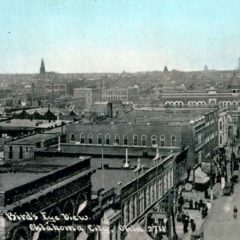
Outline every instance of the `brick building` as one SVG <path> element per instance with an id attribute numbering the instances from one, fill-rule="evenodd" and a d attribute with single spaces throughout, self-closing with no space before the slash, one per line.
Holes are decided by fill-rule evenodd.
<path id="1" fill-rule="evenodd" d="M 135 149 L 141 149 L 143 155 L 148 153 L 154 149 L 159 148 L 161 153 L 167 156 L 172 150 L 180 149 L 184 146 L 189 146 L 189 164 L 192 165 L 199 149 L 203 149 L 201 155 L 204 157 L 208 147 L 208 143 L 211 142 L 211 148 L 216 149 L 218 146 L 218 111 L 216 110 L 207 111 L 199 115 L 199 112 L 196 116 L 192 116 L 187 112 L 179 114 L 174 112 L 162 112 L 160 118 L 144 118 L 140 119 L 133 116 L 133 121 L 104 121 L 93 123 L 87 123 L 83 124 L 77 122 L 66 126 L 66 135 L 67 143 L 84 147 L 88 147 L 93 149 L 104 146 L 113 151 L 116 149 L 124 148 L 128 148 L 130 153 Z M 121 150 L 119 150 L 120 155 Z"/>
<path id="2" fill-rule="evenodd" d="M 2 169 L 0 176 L 0 206 L 1 210 L 0 217 L 0 240 L 29 240 L 36 239 L 41 240 L 72 239 L 81 238 L 82 231 L 46 231 L 34 230 L 34 224 L 41 227 L 55 228 L 51 225 L 59 226 L 72 225 L 72 224 L 63 219 L 61 214 L 76 215 L 80 208 L 82 216 L 87 215 L 91 217 L 90 203 L 91 197 L 91 175 L 92 171 L 90 167 L 90 157 L 63 157 L 59 155 L 54 157 L 48 155 L 44 156 L 42 155 L 30 160 L 11 164 Z M 43 213 L 47 216 L 56 216 L 61 218 L 61 222 L 50 223 L 44 220 Z M 30 218 L 20 219 L 14 221 L 5 214 L 22 215 L 29 213 Z M 78 223 L 79 227 L 82 224 Z"/>

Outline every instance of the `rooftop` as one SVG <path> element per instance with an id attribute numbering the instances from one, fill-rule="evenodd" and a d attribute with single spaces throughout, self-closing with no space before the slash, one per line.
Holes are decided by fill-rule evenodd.
<path id="1" fill-rule="evenodd" d="M 55 138 L 59 135 L 56 133 L 57 134 L 51 133 L 52 134 L 45 133 L 47 134 L 36 134 L 28 136 L 11 141 L 10 141 L 5 144 L 10 144 L 10 145 L 14 144 L 19 145 L 33 145 L 37 143 L 42 142 L 49 140 L 53 138 Z"/>
<path id="2" fill-rule="evenodd" d="M 17 128 L 21 127 L 26 128 L 45 128 L 54 127 L 60 123 L 56 122 L 50 122 L 47 120 L 39 120 L 21 119 L 10 119 L 12 120 L 7 120 L 0 122 L 0 128 L 7 128 L 12 127 Z"/>
<path id="3" fill-rule="evenodd" d="M 38 156 L 31 160 L 27 160 L 23 161 L 7 166 L 0 166 L 0 192 L 4 192 L 34 181 L 57 171 L 66 167 L 68 167 L 86 159 L 90 157 L 80 157 L 82 158 L 76 157 L 50 157 L 52 158 L 46 157 Z"/>

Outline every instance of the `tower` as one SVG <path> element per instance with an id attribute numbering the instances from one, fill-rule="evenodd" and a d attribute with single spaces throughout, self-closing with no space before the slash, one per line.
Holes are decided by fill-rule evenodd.
<path id="1" fill-rule="evenodd" d="M 45 74 L 45 67 L 43 59 L 41 60 L 40 73 L 41 74 Z"/>

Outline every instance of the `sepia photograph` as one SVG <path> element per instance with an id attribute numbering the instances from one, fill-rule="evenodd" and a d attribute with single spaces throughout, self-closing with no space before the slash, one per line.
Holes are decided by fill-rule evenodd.
<path id="1" fill-rule="evenodd" d="M 0 211 L 0 240 L 240 240 L 240 217 L 237 212 L 240 208 L 240 182 L 239 178 L 240 146 L 240 0 L 18 0 L 1 0 L 0 5 Z"/>

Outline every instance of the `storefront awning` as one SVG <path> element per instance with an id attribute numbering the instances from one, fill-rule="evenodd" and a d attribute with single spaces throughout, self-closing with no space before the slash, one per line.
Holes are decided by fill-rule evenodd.
<path id="1" fill-rule="evenodd" d="M 196 169 L 191 171 L 189 179 L 189 181 L 193 181 L 198 184 L 205 184 L 209 182 L 210 180 L 210 179 L 207 175 L 207 174 L 202 171 L 200 167 L 199 167 Z"/>

